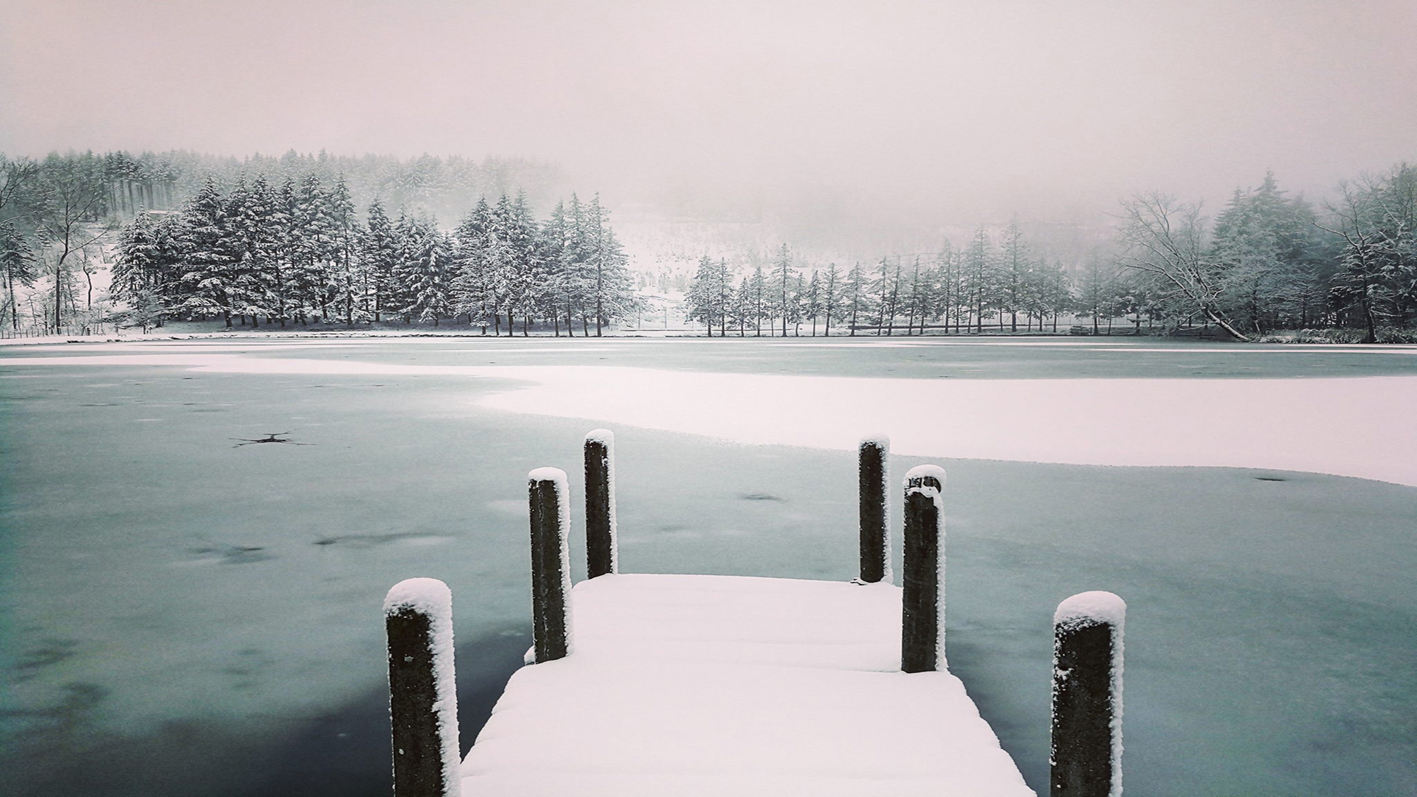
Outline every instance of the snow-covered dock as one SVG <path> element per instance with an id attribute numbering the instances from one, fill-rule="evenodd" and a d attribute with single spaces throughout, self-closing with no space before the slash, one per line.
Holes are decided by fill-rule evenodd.
<path id="1" fill-rule="evenodd" d="M 956 677 L 945 672 L 905 674 L 900 671 L 901 590 L 894 586 L 760 578 L 608 574 L 579 584 L 573 590 L 575 653 L 563 659 L 521 669 L 513 679 L 462 765 L 463 795 L 893 795 L 1033 795 Z"/>
<path id="2" fill-rule="evenodd" d="M 589 580 L 569 588 L 567 479 L 562 471 L 546 468 L 530 473 L 534 639 L 527 666 L 515 674 L 465 759 L 457 761 L 449 591 L 439 582 L 418 578 L 395 587 L 385 607 L 389 630 L 395 782 L 398 797 L 629 795 L 906 795 L 1010 797 L 1033 794 L 960 683 L 945 667 L 943 471 L 930 465 L 911 470 L 904 483 L 905 556 L 902 588 L 891 584 L 889 532 L 886 528 L 887 442 L 870 438 L 861 444 L 861 578 L 850 582 L 692 575 L 627 575 L 616 572 L 612 436 L 599 430 L 586 437 Z M 1052 795 L 1119 795 L 1122 602 L 1106 593 L 1088 593 L 1057 615 L 1053 768 Z"/>

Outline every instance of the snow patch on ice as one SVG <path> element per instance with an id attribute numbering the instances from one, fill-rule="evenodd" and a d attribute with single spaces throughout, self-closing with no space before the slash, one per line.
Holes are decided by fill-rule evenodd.
<path id="1" fill-rule="evenodd" d="M 210 372 L 267 374 L 442 375 L 521 380 L 530 384 L 481 397 L 481 405 L 511 412 L 593 420 L 758 444 L 852 450 L 860 441 L 852 430 L 877 429 L 890 436 L 896 454 L 1089 465 L 1232 467 L 1315 472 L 1417 486 L 1417 424 L 1394 423 L 1417 406 L 1417 376 L 1292 379 L 905 379 L 712 373 L 606 366 L 508 366 L 409 365 L 192 352 L 188 354 L 130 354 L 14 358 L 6 366 L 77 365 L 183 366 Z M 1361 350 L 1411 354 L 1412 350 L 1384 347 Z M 763 396 L 791 396 L 793 401 L 762 401 Z M 1180 347 L 1161 351 L 1184 353 L 1200 350 Z M 1292 351 L 1292 347 L 1263 348 L 1263 352 Z"/>

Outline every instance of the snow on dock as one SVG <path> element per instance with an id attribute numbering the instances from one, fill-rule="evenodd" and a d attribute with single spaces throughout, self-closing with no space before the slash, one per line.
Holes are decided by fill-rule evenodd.
<path id="1" fill-rule="evenodd" d="M 901 588 L 889 585 L 718 576 L 606 575 L 578 584 L 572 592 L 576 629 L 576 652 L 566 658 L 527 667 L 516 673 L 463 764 L 463 795 L 792 795 L 1033 795 L 956 677 L 945 672 L 900 672 Z"/>
<path id="2" fill-rule="evenodd" d="M 946 669 L 944 470 L 918 465 L 903 479 L 903 588 L 893 585 L 881 553 L 890 549 L 885 507 L 889 483 L 886 440 L 868 437 L 859 448 L 860 578 L 846 582 L 723 576 L 620 574 L 615 552 L 614 437 L 598 429 L 585 440 L 588 580 L 570 587 L 568 481 L 563 470 L 542 467 L 528 473 L 532 581 L 533 645 L 459 769 L 457 761 L 449 596 L 442 583 L 418 578 L 394 587 L 387 604 L 395 797 L 573 797 L 577 795 L 734 795 L 1014 797 L 1034 795 L 959 681 Z M 1114 595 L 1094 592 L 1064 600 L 1055 617 L 1051 793 L 1095 797 L 1120 795 L 1122 631 L 1125 604 Z"/>

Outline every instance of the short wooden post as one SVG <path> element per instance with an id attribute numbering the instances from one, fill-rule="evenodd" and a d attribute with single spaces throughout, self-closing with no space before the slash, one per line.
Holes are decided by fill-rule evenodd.
<path id="1" fill-rule="evenodd" d="M 587 563 L 587 576 L 591 578 L 618 572 L 618 564 L 614 469 L 614 435 L 610 430 L 596 429 L 587 434 L 584 445 Z"/>
<path id="2" fill-rule="evenodd" d="M 394 787 L 395 797 L 456 797 L 460 794 L 458 733 L 450 591 L 442 581 L 417 577 L 398 583 L 386 596 L 384 608 L 388 648 Z"/>
<path id="3" fill-rule="evenodd" d="M 564 471 L 554 468 L 540 468 L 529 472 L 529 495 L 532 565 L 534 657 L 537 663 L 563 658 L 572 651 L 571 634 L 570 575 L 568 541 L 570 518 L 568 500 L 568 481 Z"/>
<path id="4" fill-rule="evenodd" d="M 1109 592 L 1087 592 L 1072 596 L 1058 605 L 1055 618 L 1050 796 L 1055 797 L 1114 797 L 1121 793 L 1123 635 L 1126 605 L 1121 598 Z"/>
<path id="5" fill-rule="evenodd" d="M 910 469 L 904 481 L 904 535 L 902 645 L 901 670 L 908 673 L 945 670 L 945 550 L 944 517 L 941 494 L 945 479 L 944 469 L 933 465 L 923 465 Z"/>
<path id="6" fill-rule="evenodd" d="M 888 471 L 889 438 L 884 436 L 872 436 L 861 439 L 859 446 L 859 530 L 860 581 L 869 583 L 892 581 L 889 535 L 886 503 Z"/>

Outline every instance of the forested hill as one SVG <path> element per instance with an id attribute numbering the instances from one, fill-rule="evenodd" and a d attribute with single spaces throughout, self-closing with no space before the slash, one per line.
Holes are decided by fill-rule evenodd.
<path id="1" fill-rule="evenodd" d="M 280 156 L 251 155 L 239 158 L 184 151 L 130 153 L 125 151 L 52 154 L 48 158 L 69 160 L 107 187 L 99 215 L 116 215 L 127 221 L 143 210 L 173 210 L 197 195 L 209 176 L 226 188 L 262 174 L 273 185 L 313 174 L 323 183 L 332 184 L 342 175 L 356 208 L 364 209 L 377 197 L 386 208 L 425 212 L 442 218 L 460 218 L 482 198 L 525 192 L 529 204 L 540 210 L 549 209 L 564 188 L 565 176 L 558 166 L 547 162 L 521 158 L 487 157 L 479 161 L 458 156 L 442 157 L 427 155 L 404 159 L 387 155 L 337 156 L 326 153 L 301 154 L 291 150 Z"/>

